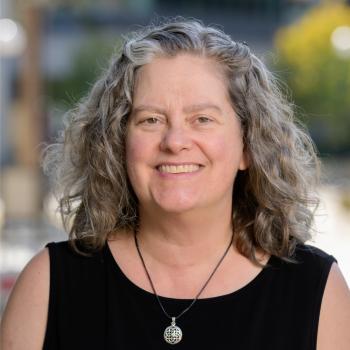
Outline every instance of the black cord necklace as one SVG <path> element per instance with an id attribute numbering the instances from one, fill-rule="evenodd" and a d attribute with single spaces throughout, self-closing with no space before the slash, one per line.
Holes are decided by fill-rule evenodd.
<path id="1" fill-rule="evenodd" d="M 180 342 L 183 334 L 181 329 L 176 324 L 176 320 L 178 319 L 192 307 L 206 287 L 227 254 L 232 244 L 233 240 L 233 233 L 230 242 L 223 255 L 215 267 L 207 280 L 203 286 L 187 308 L 186 308 L 175 317 L 168 314 L 163 306 L 157 293 L 147 268 L 140 250 L 137 238 L 137 233 L 134 229 L 134 238 L 136 247 L 143 266 L 152 289 L 154 293 L 163 312 L 171 321 L 171 325 L 166 328 L 164 332 L 164 338 L 167 343 L 172 344 L 176 344 Z"/>

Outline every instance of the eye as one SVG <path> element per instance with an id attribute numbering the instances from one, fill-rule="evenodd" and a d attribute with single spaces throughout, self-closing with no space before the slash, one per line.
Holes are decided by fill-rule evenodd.
<path id="1" fill-rule="evenodd" d="M 212 120 L 212 119 L 206 116 L 202 116 L 204 115 L 200 116 L 197 119 L 198 123 L 201 124 L 206 124 L 211 122 Z"/>
<path id="2" fill-rule="evenodd" d="M 148 118 L 141 120 L 140 123 L 143 124 L 153 125 L 158 123 L 159 122 L 161 121 L 156 117 L 148 117 Z"/>

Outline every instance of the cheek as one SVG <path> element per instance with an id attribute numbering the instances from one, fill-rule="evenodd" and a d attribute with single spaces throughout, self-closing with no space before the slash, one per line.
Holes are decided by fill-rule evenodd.
<path id="1" fill-rule="evenodd" d="M 145 160 L 149 146 L 148 142 L 146 141 L 145 137 L 141 137 L 137 135 L 129 135 L 127 139 L 126 140 L 126 160 L 128 165 L 132 165 L 137 162 L 141 160 Z"/>
<path id="2" fill-rule="evenodd" d="M 138 165 L 142 156 L 141 152 L 142 148 L 139 142 L 133 138 L 132 140 L 126 140 L 126 169 L 129 180 L 133 189 L 138 199 L 140 194 L 138 190 L 141 186 L 140 179 L 141 179 L 140 172 Z"/>
<path id="3" fill-rule="evenodd" d="M 211 157 L 215 162 L 225 163 L 228 168 L 230 164 L 233 166 L 237 166 L 241 159 L 243 151 L 243 146 L 242 142 L 240 138 L 231 134 L 232 135 L 223 135 L 214 141 L 210 143 Z"/>
<path id="4" fill-rule="evenodd" d="M 144 179 L 147 175 L 149 168 L 152 164 L 152 155 L 154 158 L 154 150 L 152 145 L 143 134 L 141 138 L 139 135 L 133 135 L 126 139 L 126 160 L 127 172 L 130 180 L 132 184 L 138 183 Z"/>

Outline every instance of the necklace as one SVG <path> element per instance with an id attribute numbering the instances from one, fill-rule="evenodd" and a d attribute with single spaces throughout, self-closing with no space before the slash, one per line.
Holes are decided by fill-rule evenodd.
<path id="1" fill-rule="evenodd" d="M 178 319 L 192 307 L 206 287 L 216 271 L 220 265 L 227 254 L 232 244 L 233 240 L 233 233 L 230 242 L 223 255 L 213 270 L 209 277 L 193 300 L 192 301 L 187 308 L 186 308 L 176 316 L 170 316 L 166 311 L 160 300 L 148 271 L 142 255 L 140 249 L 137 238 L 137 233 L 134 229 L 134 237 L 135 243 L 138 253 L 146 274 L 157 300 L 163 312 L 171 321 L 171 325 L 166 328 L 163 335 L 166 342 L 170 344 L 176 344 L 180 342 L 182 338 L 183 333 L 180 327 L 176 325 L 176 320 Z"/>

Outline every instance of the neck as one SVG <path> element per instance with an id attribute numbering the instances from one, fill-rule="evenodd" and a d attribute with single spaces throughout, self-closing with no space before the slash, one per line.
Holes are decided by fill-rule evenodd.
<path id="1" fill-rule="evenodd" d="M 193 266 L 212 264 L 220 258 L 230 242 L 232 237 L 232 219 L 230 213 L 223 214 L 223 212 L 213 213 L 203 215 L 203 213 L 174 215 L 161 215 L 156 218 L 144 213 L 140 209 L 140 226 L 138 232 L 138 239 L 142 252 L 148 259 L 166 266 L 170 268 L 189 268 Z"/>

